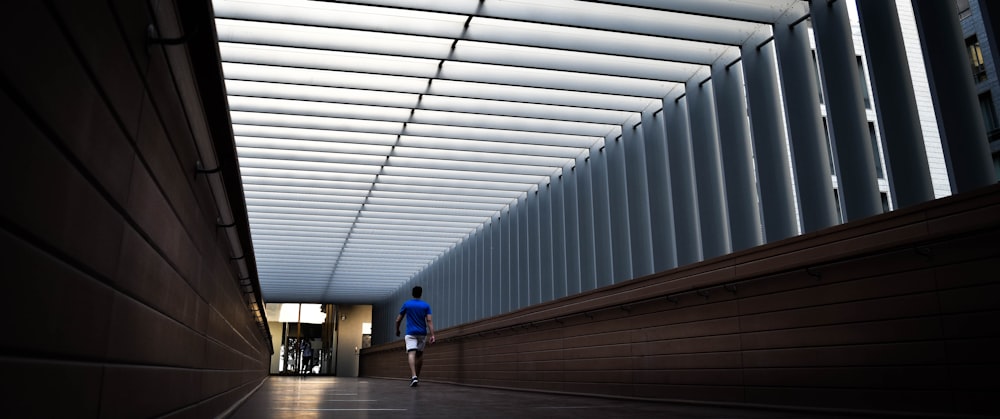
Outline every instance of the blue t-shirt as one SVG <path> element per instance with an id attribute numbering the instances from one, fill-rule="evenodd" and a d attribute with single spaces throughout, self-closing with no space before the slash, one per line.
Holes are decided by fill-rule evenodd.
<path id="1" fill-rule="evenodd" d="M 405 315 L 406 323 L 406 335 L 427 335 L 426 316 L 432 313 L 429 304 L 419 299 L 411 299 L 403 304 L 398 314 Z"/>

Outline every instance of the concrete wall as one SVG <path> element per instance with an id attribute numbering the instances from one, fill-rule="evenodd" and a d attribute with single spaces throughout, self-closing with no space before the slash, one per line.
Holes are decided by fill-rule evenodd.
<path id="1" fill-rule="evenodd" d="M 221 413 L 259 384 L 268 372 L 269 345 L 248 308 L 247 299 L 237 285 L 237 274 L 225 235 L 216 225 L 218 215 L 205 176 L 195 176 L 195 164 L 201 157 L 195 147 L 192 118 L 201 108 L 183 108 L 180 93 L 200 93 L 192 78 L 182 78 L 167 65 L 165 47 L 147 42 L 147 30 L 152 20 L 151 4 L 172 12 L 173 2 L 117 1 L 104 2 L 36 1 L 6 4 L 0 51 L 0 144 L 0 275 L 5 303 L 0 313 L 10 326 L 0 336 L 0 370 L 4 371 L 4 409 L 52 417 L 211 417 Z"/>
<path id="2" fill-rule="evenodd" d="M 337 305 L 337 335 L 336 346 L 337 350 L 336 375 L 342 377 L 357 377 L 359 369 L 358 360 L 358 354 L 362 346 L 362 323 L 372 322 L 372 305 Z"/>
<path id="3" fill-rule="evenodd" d="M 439 342 L 427 349 L 422 380 L 534 390 L 649 399 L 770 405 L 812 408 L 940 414 L 1000 415 L 996 400 L 1000 344 L 1000 275 L 1000 185 L 835 227 L 444 330 L 437 332 Z M 405 379 L 408 374 L 401 341 L 363 350 L 361 375 Z"/>

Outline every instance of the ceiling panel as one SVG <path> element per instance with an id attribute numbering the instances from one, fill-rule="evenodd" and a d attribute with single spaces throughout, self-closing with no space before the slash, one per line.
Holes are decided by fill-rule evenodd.
<path id="1" fill-rule="evenodd" d="M 218 0 L 213 3 L 221 58 L 260 283 L 266 302 L 370 303 L 386 297 L 489 221 L 621 133 L 623 124 L 634 123 L 637 113 L 657 108 L 663 97 L 686 82 L 705 78 L 709 65 L 738 56 L 739 45 L 770 30 L 769 24 L 785 14 L 804 13 L 798 0 L 548 1 L 479 0 L 236 1 Z"/>

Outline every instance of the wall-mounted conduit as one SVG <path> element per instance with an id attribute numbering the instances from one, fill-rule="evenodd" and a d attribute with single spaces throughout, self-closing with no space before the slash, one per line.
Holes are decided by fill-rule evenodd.
<path id="1" fill-rule="evenodd" d="M 202 99 L 197 91 L 179 88 L 177 91 L 189 123 L 189 126 L 200 160 L 193 162 L 195 176 L 205 176 L 218 214 L 215 226 L 223 230 L 229 245 L 230 261 L 235 263 L 237 271 L 237 283 L 248 309 L 254 318 L 261 333 L 262 339 L 270 345 L 270 334 L 258 283 L 253 279 L 249 262 L 252 258 L 252 253 L 247 251 L 240 237 L 240 226 L 234 214 L 223 176 L 223 166 L 218 157 L 213 139 L 212 131 L 208 124 Z M 189 62 L 189 43 L 206 32 L 201 24 L 185 30 L 177 11 L 172 9 L 164 9 L 151 5 L 153 20 L 147 31 L 148 43 L 164 45 L 167 62 L 175 79 L 185 79 L 197 80 Z M 171 37 L 163 34 L 165 28 L 180 35 Z M 220 84 L 222 79 L 221 71 L 219 77 Z"/>

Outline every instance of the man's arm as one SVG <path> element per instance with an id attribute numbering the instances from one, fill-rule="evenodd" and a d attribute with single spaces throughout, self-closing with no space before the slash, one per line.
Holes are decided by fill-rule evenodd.
<path id="1" fill-rule="evenodd" d="M 395 330 L 396 336 L 400 336 L 400 327 L 403 316 L 402 314 L 399 314 L 396 319 L 395 322 Z"/>
<path id="2" fill-rule="evenodd" d="M 429 343 L 434 343 L 435 341 L 434 331 L 433 327 L 432 316 L 431 314 L 427 314 L 426 317 L 426 323 L 429 334 Z"/>

